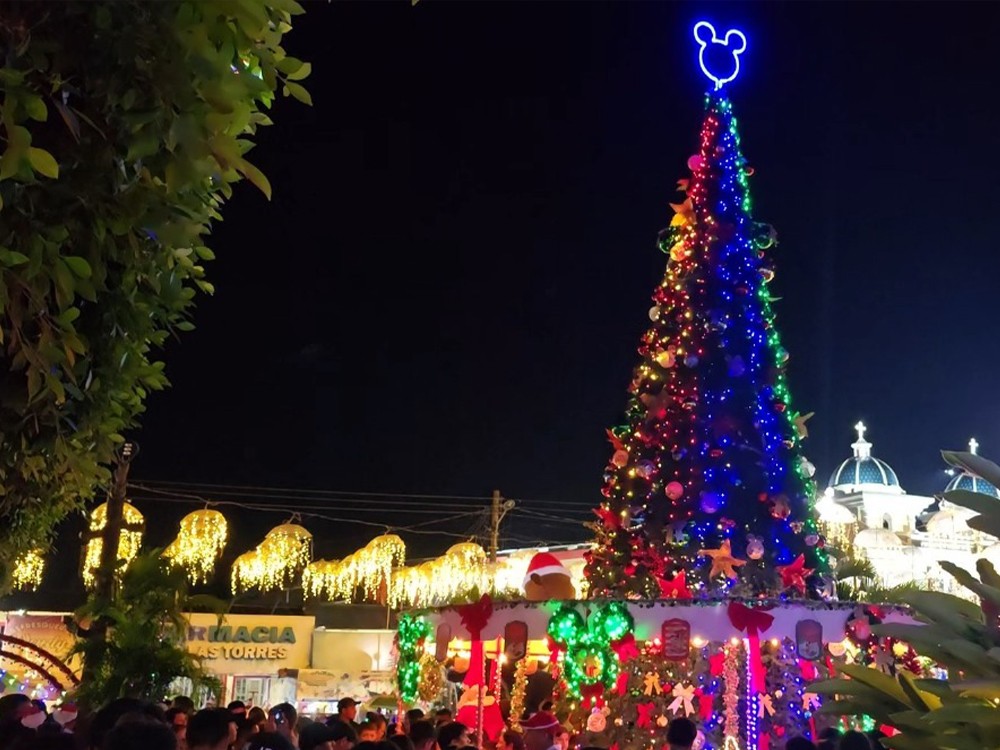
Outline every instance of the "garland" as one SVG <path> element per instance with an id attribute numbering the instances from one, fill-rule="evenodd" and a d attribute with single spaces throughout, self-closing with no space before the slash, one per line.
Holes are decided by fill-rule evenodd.
<path id="1" fill-rule="evenodd" d="M 520 721 L 525 709 L 525 702 L 528 680 L 528 660 L 525 656 L 516 663 L 514 676 L 510 699 L 510 728 L 515 731 L 521 731 Z"/>
<path id="2" fill-rule="evenodd" d="M 431 625 L 422 618 L 405 614 L 400 616 L 396 638 L 396 645 L 398 654 L 397 667 L 397 684 L 401 701 L 411 705 L 419 695 L 422 669 L 420 659 L 424 643 L 431 633 Z"/>

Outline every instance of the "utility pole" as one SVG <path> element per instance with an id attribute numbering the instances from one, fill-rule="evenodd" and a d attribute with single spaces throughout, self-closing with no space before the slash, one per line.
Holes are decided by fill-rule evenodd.
<path id="1" fill-rule="evenodd" d="M 117 455 L 106 505 L 106 521 L 103 530 L 98 534 L 102 541 L 100 562 L 95 574 L 94 602 L 96 611 L 100 612 L 110 606 L 114 599 L 119 565 L 118 550 L 121 533 L 125 528 L 124 509 L 127 493 L 127 481 L 130 465 L 138 450 L 138 446 L 132 443 L 125 443 Z M 103 641 L 107 639 L 108 623 L 106 618 L 98 615 L 86 630 L 81 631 L 81 635 L 91 641 Z M 85 659 L 82 676 L 84 681 L 91 679 L 100 665 Z"/>
<path id="2" fill-rule="evenodd" d="M 507 513 L 515 507 L 515 502 L 512 500 L 504 500 L 499 490 L 494 490 L 492 495 L 490 533 L 490 544 L 489 555 L 491 563 L 496 563 L 499 544 L 499 540 L 500 524 Z"/>

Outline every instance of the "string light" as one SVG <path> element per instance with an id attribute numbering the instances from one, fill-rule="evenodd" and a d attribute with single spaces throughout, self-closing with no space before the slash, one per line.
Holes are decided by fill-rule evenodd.
<path id="1" fill-rule="evenodd" d="M 309 564 L 303 572 L 303 587 L 308 597 L 324 597 L 330 600 L 355 600 L 355 594 L 360 591 L 362 600 L 376 600 L 382 593 L 384 588 L 388 586 L 394 567 L 404 562 L 406 549 L 403 540 L 395 534 L 386 534 L 374 538 L 364 547 L 340 561 L 334 560 L 319 560 Z"/>
<path id="2" fill-rule="evenodd" d="M 293 584 L 311 559 L 312 549 L 310 532 L 298 524 L 286 523 L 272 529 L 257 548 L 238 557 L 232 568 L 232 588 L 235 594 L 253 588 L 263 591 L 284 589 Z"/>
<path id="3" fill-rule="evenodd" d="M 90 536 L 85 549 L 82 577 L 87 588 L 92 588 L 96 582 L 96 572 L 100 566 L 103 544 L 101 534 L 107 525 L 107 503 L 102 503 L 91 512 L 88 529 Z M 137 555 L 142 543 L 143 533 L 141 529 L 144 522 L 142 514 L 133 506 L 126 502 L 123 508 L 123 527 L 119 537 L 117 556 L 121 568 L 126 567 Z"/>
<path id="4" fill-rule="evenodd" d="M 430 606 L 446 604 L 465 597 L 475 592 L 492 591 L 493 577 L 487 554 L 480 545 L 467 542 L 454 545 L 442 556 L 416 567 L 407 567 L 393 572 L 389 588 L 389 603 L 391 607 L 410 606 Z"/>
<path id="5" fill-rule="evenodd" d="M 201 509 L 186 515 L 181 521 L 178 535 L 164 551 L 163 556 L 171 560 L 173 564 L 184 568 L 193 584 L 207 582 L 213 573 L 215 564 L 223 552 L 228 536 L 228 524 L 222 513 L 211 509 Z"/>
<path id="6" fill-rule="evenodd" d="M 41 549 L 35 548 L 24 553 L 15 560 L 11 577 L 11 583 L 13 590 L 34 591 L 38 589 L 41 584 L 44 572 L 45 562 Z"/>
<path id="7" fill-rule="evenodd" d="M 415 617 L 404 613 L 399 619 L 397 627 L 396 643 L 398 655 L 396 673 L 397 683 L 400 699 L 407 704 L 412 704 L 419 695 L 421 669 L 420 658 L 425 641 L 431 634 L 431 625 L 421 617 Z"/>

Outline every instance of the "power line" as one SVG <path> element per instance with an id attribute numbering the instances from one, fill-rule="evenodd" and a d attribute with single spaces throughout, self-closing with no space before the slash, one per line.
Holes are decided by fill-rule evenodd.
<path id="1" fill-rule="evenodd" d="M 491 500 L 491 496 L 454 495 L 403 493 L 393 493 L 362 491 L 328 490 L 266 487 L 261 486 L 182 482 L 169 480 L 146 480 L 151 484 L 158 485 L 240 491 L 255 491 L 275 493 L 295 493 L 317 495 L 344 495 L 353 496 L 405 498 L 443 500 L 447 499 L 456 500 L 466 500 L 487 501 Z"/>

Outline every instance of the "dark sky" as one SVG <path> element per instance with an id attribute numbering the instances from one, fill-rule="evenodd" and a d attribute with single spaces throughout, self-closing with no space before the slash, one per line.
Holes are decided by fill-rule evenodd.
<path id="1" fill-rule="evenodd" d="M 823 480 L 848 453 L 855 420 L 865 419 L 878 456 L 892 464 L 910 492 L 933 493 L 945 482 L 938 451 L 977 436 L 986 455 L 1000 456 L 998 243 L 1000 140 L 997 118 L 999 6 L 986 3 L 704 3 L 399 3 L 312 3 L 286 42 L 290 53 L 313 62 L 312 109 L 283 100 L 253 155 L 275 187 L 271 204 L 248 186 L 238 189 L 213 237 L 215 298 L 200 299 L 194 331 L 168 347 L 167 362 L 174 388 L 150 398 L 134 475 L 141 480 L 401 493 L 485 496 L 495 487 L 538 511 L 577 517 L 597 499 L 608 450 L 603 429 L 620 421 L 637 342 L 666 259 L 653 246 L 699 133 L 704 88 L 690 29 L 702 16 L 746 30 L 750 45 L 731 93 L 741 123 L 744 151 L 757 171 L 752 183 L 757 217 L 777 226 L 777 318 L 791 356 L 790 381 L 797 408 L 817 412 L 806 447 Z M 376 531 L 314 522 L 321 554 L 343 554 Z M 510 529 L 522 538 L 570 539 L 579 532 L 522 515 Z M 235 518 L 244 551 L 280 516 L 244 512 Z M 405 524 L 428 519 L 402 510 L 400 502 L 373 520 Z M 173 523 L 186 508 L 145 502 L 146 513 Z"/>

